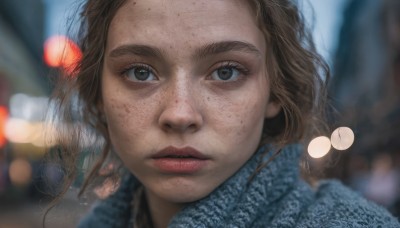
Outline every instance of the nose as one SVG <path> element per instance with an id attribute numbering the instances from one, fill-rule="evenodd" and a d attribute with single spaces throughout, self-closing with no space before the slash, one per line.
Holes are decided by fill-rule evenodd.
<path id="1" fill-rule="evenodd" d="M 190 83 L 184 82 L 175 82 L 168 88 L 165 94 L 162 111 L 159 117 L 159 124 L 162 129 L 167 132 L 184 133 L 192 133 L 198 131 L 202 127 L 203 123 L 203 117 L 201 113 L 200 106 L 196 98 L 192 87 Z"/>

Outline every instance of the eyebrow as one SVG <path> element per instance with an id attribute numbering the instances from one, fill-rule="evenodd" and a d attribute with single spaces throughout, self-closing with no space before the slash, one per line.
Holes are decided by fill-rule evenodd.
<path id="1" fill-rule="evenodd" d="M 112 58 L 115 58 L 127 55 L 134 55 L 147 57 L 151 57 L 162 58 L 163 56 L 161 50 L 155 47 L 145 45 L 131 44 L 129 45 L 123 45 L 118 47 L 110 52 L 109 56 Z"/>
<path id="2" fill-rule="evenodd" d="M 204 58 L 210 55 L 214 55 L 226 52 L 233 51 L 240 51 L 258 55 L 259 56 L 261 56 L 261 52 L 252 44 L 246 42 L 238 41 L 221 41 L 223 42 L 219 42 L 208 44 L 200 48 L 195 52 L 194 57 L 198 59 Z"/>
<path id="3" fill-rule="evenodd" d="M 214 55 L 226 52 L 233 51 L 240 51 L 254 54 L 261 57 L 261 52 L 252 44 L 246 42 L 238 41 L 220 41 L 222 42 L 217 42 L 205 45 L 197 49 L 192 57 L 196 59 L 201 59 L 211 55 Z M 161 59 L 164 57 L 162 50 L 152 46 L 145 45 L 131 44 L 128 45 L 123 45 L 111 51 L 109 55 L 111 58 L 115 58 L 126 55 L 134 55 L 148 57 L 153 57 Z"/>

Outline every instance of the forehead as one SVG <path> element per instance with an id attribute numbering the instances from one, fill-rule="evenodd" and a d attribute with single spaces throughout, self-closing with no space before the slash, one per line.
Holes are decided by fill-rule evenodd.
<path id="1" fill-rule="evenodd" d="M 225 40 L 236 40 L 249 42 L 254 44 L 261 49 L 265 49 L 264 44 L 265 40 L 257 25 L 254 14 L 247 0 L 128 0 L 117 12 L 111 23 L 109 30 L 107 48 L 112 49 L 116 46 L 125 44 L 136 43 L 146 44 L 150 42 L 155 45 L 168 46 L 176 48 L 186 48 L 191 45 L 202 44 L 205 42 L 217 42 Z"/>

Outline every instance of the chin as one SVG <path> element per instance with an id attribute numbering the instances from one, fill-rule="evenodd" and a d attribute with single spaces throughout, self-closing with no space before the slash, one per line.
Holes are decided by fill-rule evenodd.
<path id="1" fill-rule="evenodd" d="M 155 194 L 166 201 L 173 203 L 190 203 L 201 199 L 205 197 L 211 193 L 215 189 L 210 186 L 205 186 L 197 183 L 197 184 L 181 182 L 179 183 L 171 183 L 160 188 L 160 186 L 154 186 L 157 188 L 151 190 Z"/>
<path id="2" fill-rule="evenodd" d="M 174 203 L 182 204 L 191 203 L 199 200 L 207 196 L 209 193 L 198 194 L 196 193 L 191 192 L 191 193 L 186 192 L 185 194 L 180 193 L 166 194 L 165 194 L 163 198 L 167 201 Z"/>

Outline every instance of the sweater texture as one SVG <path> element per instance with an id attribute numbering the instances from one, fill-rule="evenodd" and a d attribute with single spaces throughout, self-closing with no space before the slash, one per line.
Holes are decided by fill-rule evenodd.
<path id="1" fill-rule="evenodd" d="M 301 154 L 301 146 L 292 145 L 283 149 L 280 154 L 250 180 L 261 159 L 266 162 L 275 152 L 268 147 L 263 147 L 242 167 L 232 176 L 206 197 L 190 204 L 172 218 L 168 227 L 179 228 L 189 227 L 204 228 L 264 227 L 279 228 L 292 227 L 317 228 L 350 227 L 354 228 L 365 227 L 400 228 L 399 221 L 383 208 L 363 198 L 358 194 L 350 190 L 337 181 L 332 180 L 320 182 L 318 186 L 313 188 L 301 179 L 299 173 L 299 161 Z M 124 180 L 117 192 L 106 199 L 96 203 L 87 216 L 82 219 L 79 225 L 80 228 L 119 228 L 132 226 L 132 208 L 133 192 L 141 185 L 135 177 L 129 175 Z M 267 156 L 261 157 L 265 150 L 269 150 Z"/>

